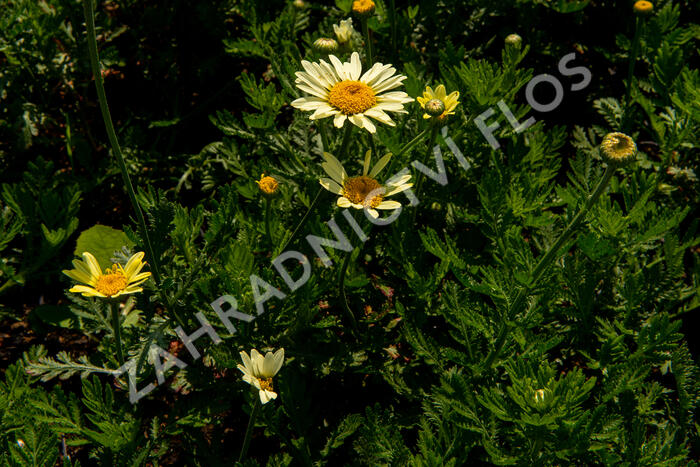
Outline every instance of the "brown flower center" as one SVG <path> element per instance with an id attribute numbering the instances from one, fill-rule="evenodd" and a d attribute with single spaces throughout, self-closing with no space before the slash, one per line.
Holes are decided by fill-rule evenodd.
<path id="1" fill-rule="evenodd" d="M 334 85 L 329 94 L 328 101 L 331 105 L 338 109 L 345 115 L 351 115 L 361 113 L 373 107 L 377 102 L 374 92 L 370 86 L 360 81 L 344 80 Z"/>
<path id="2" fill-rule="evenodd" d="M 348 200 L 354 204 L 360 204 L 366 207 L 374 208 L 382 202 L 384 189 L 375 179 L 365 176 L 359 176 L 346 179 L 343 186 L 343 194 Z"/>

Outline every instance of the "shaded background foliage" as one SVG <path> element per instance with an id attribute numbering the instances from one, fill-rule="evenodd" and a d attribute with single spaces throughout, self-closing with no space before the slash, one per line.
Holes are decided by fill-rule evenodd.
<path id="1" fill-rule="evenodd" d="M 251 397 L 238 379 L 238 350 L 284 346 L 290 358 L 278 382 L 279 401 L 266 407 L 251 447 L 252 464 L 459 465 L 482 462 L 504 465 L 609 464 L 685 464 L 698 455 L 698 345 L 693 336 L 698 305 L 697 180 L 700 79 L 697 69 L 698 5 L 694 2 L 659 2 L 642 39 L 631 131 L 641 151 L 639 164 L 621 171 L 556 266 L 535 289 L 527 311 L 513 314 L 508 308 L 541 254 L 561 231 L 602 172 L 597 146 L 605 132 L 619 130 L 633 22 L 629 1 L 423 1 L 397 5 L 396 34 L 391 29 L 389 2 L 378 2 L 378 16 L 371 20 L 379 62 L 391 62 L 408 77 L 404 87 L 414 98 L 428 82 L 460 91 L 462 104 L 449 133 L 473 165 L 466 173 L 447 155 L 448 186 L 425 185 L 414 227 L 410 208 L 391 229 L 374 229 L 369 243 L 354 256 L 347 282 L 352 307 L 361 313 L 362 337 L 351 336 L 341 314 L 334 271 L 315 267 L 311 282 L 220 346 L 201 343 L 206 358 L 175 374 L 146 401 L 131 407 L 122 387 L 103 375 L 42 382 L 24 370 L 44 358 L 66 351 L 64 364 L 47 364 L 44 371 L 67 375 L 83 355 L 96 367 L 114 368 L 114 345 L 108 333 L 90 318 L 105 311 L 97 304 L 64 294 L 69 283 L 59 273 L 71 263 L 78 234 L 97 223 L 121 228 L 140 246 L 121 179 L 106 142 L 89 68 L 80 2 L 3 0 L 0 24 L 0 156 L 1 172 L 0 265 L 2 461 L 10 465 L 49 465 L 59 462 L 110 465 L 172 464 L 221 465 L 236 459 Z M 318 187 L 319 127 L 287 105 L 297 93 L 289 84 L 302 58 L 315 59 L 310 43 L 348 15 L 349 2 L 308 2 L 300 9 L 287 2 L 123 0 L 97 3 L 98 41 L 112 113 L 127 160 L 147 212 L 166 279 L 134 303 L 136 322 L 126 329 L 130 353 L 137 358 L 151 340 L 184 358 L 168 320 L 179 311 L 195 329 L 194 314 L 224 292 L 238 297 L 243 309 L 252 307 L 248 275 L 255 272 L 274 282 L 268 263 L 281 249 Z M 535 74 L 555 72 L 558 59 L 571 51 L 594 75 L 584 92 L 568 92 L 572 79 L 561 78 L 567 91 L 561 106 L 549 114 L 535 114 L 539 123 L 523 136 L 514 135 L 500 115 L 502 151 L 491 151 L 472 119 L 503 98 L 520 118 L 527 113 L 522 86 Z M 270 171 L 282 181 L 272 246 L 264 241 L 263 203 L 252 180 Z M 380 151 L 394 151 L 423 128 L 419 112 L 413 109 L 397 129 L 379 129 Z M 328 234 L 322 223 L 331 216 L 331 199 L 325 195 L 303 232 Z M 502 322 L 513 326 L 502 352 L 486 367 Z M 528 52 L 504 51 L 503 38 L 516 31 Z M 356 133 L 355 154 L 368 144 Z M 399 161 L 406 165 L 424 149 Z M 71 459 L 61 455 L 62 440 Z"/>

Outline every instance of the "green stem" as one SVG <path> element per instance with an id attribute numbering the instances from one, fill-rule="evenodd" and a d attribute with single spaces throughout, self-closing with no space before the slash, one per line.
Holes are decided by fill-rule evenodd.
<path id="1" fill-rule="evenodd" d="M 539 261 L 534 270 L 528 285 L 519 290 L 512 304 L 509 308 L 508 316 L 513 317 L 518 314 L 531 289 L 536 286 L 544 272 L 548 268 L 562 246 L 568 241 L 575 231 L 578 225 L 598 199 L 605 189 L 615 171 L 616 167 L 609 164 L 603 176 L 594 190 L 582 208 L 570 223 L 562 234 L 555 243 Z M 494 346 L 485 359 L 483 365 L 484 370 L 490 368 L 502 350 L 510 327 L 509 320 L 505 320 L 498 332 Z"/>
<path id="2" fill-rule="evenodd" d="M 311 212 L 312 212 L 320 198 L 321 193 L 322 195 L 323 188 L 319 188 L 312 202 L 304 215 L 301 220 L 297 225 L 288 240 L 284 244 L 280 251 L 284 251 L 291 242 L 298 232 L 306 222 Z"/>
<path id="3" fill-rule="evenodd" d="M 265 229 L 268 240 L 271 245 L 273 244 L 271 233 L 270 224 L 271 200 L 271 196 L 266 196 L 265 220 Z"/>
<path id="4" fill-rule="evenodd" d="M 436 140 L 438 130 L 438 126 L 434 125 L 431 131 L 426 153 L 423 159 L 423 164 L 425 164 L 430 157 L 431 152 Z M 420 171 L 418 177 L 416 184 L 416 188 L 415 193 L 417 197 L 424 178 L 424 174 Z"/>
<path id="5" fill-rule="evenodd" d="M 244 459 L 248 449 L 250 443 L 252 432 L 255 422 L 261 403 L 258 395 L 256 394 L 256 399 L 251 411 L 249 420 L 240 454 L 238 460 L 239 463 Z"/>
<path id="6" fill-rule="evenodd" d="M 402 155 L 404 153 L 413 148 L 413 146 L 414 146 L 419 143 L 422 138 L 427 134 L 430 129 L 426 129 L 421 132 L 408 143 L 401 148 L 394 157 L 398 157 Z"/>
<path id="7" fill-rule="evenodd" d="M 635 30 L 629 60 L 626 87 L 626 93 L 624 103 L 622 131 L 628 131 L 629 117 L 631 106 L 631 90 L 633 85 L 634 71 L 638 52 L 641 30 L 642 20 L 638 15 L 635 20 Z"/>
<path id="8" fill-rule="evenodd" d="M 98 54 L 94 19 L 93 0 L 83 0 L 83 4 L 87 30 L 88 45 L 92 69 L 99 102 L 102 115 L 113 153 L 117 159 L 125 185 L 138 220 L 142 236 L 146 244 L 149 256 L 152 262 L 152 272 L 156 284 L 160 284 L 160 277 L 158 261 L 154 253 L 148 233 L 144 217 L 136 197 L 118 141 L 109 109 L 102 78 Z"/>
<path id="9" fill-rule="evenodd" d="M 318 127 L 321 135 L 321 139 L 324 151 L 328 151 L 330 148 L 324 122 L 320 121 L 318 123 Z"/>
<path id="10" fill-rule="evenodd" d="M 396 36 L 397 29 L 395 0 L 390 0 L 391 22 L 391 44 L 393 52 L 395 57 L 398 57 L 398 52 Z"/>
<path id="11" fill-rule="evenodd" d="M 371 67 L 373 63 L 372 43 L 371 45 L 370 34 L 367 18 L 363 17 L 361 20 L 366 49 L 368 63 L 369 63 Z"/>
<path id="12" fill-rule="evenodd" d="M 348 319 L 350 320 L 353 330 L 356 331 L 358 330 L 357 321 L 352 310 L 349 305 L 345 289 L 345 279 L 348 266 L 354 250 L 345 253 L 345 257 L 338 277 L 338 287 L 340 292 L 340 296 L 343 307 Z"/>
<path id="13" fill-rule="evenodd" d="M 354 125 L 347 121 L 345 124 L 344 134 L 339 148 L 336 152 L 337 154 L 337 158 L 340 159 L 344 156 L 347 151 L 347 146 L 348 148 L 350 138 Z"/>
<path id="14" fill-rule="evenodd" d="M 110 299 L 109 302 L 109 306 L 111 311 L 113 332 L 116 344 L 117 354 L 117 358 L 120 366 L 124 365 L 125 361 L 124 359 L 122 347 L 121 332 L 121 327 L 119 313 L 119 303 L 115 301 Z"/>

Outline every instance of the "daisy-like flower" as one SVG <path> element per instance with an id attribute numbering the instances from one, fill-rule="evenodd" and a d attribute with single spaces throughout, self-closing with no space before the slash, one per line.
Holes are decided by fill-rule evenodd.
<path id="1" fill-rule="evenodd" d="M 139 286 L 151 276 L 150 272 L 140 272 L 146 263 L 142 261 L 145 252 L 140 252 L 131 256 L 124 268 L 119 264 L 114 264 L 103 273 L 99 264 L 95 257 L 89 251 L 82 254 L 84 260 L 73 259 L 74 270 L 62 270 L 65 275 L 86 285 L 75 285 L 68 291 L 76 293 L 80 293 L 84 296 L 93 296 L 105 298 L 112 298 L 125 294 L 140 293 L 143 289 Z"/>
<path id="2" fill-rule="evenodd" d="M 320 178 L 320 184 L 327 190 L 340 196 L 337 201 L 337 205 L 344 208 L 352 207 L 358 209 L 365 209 L 374 218 L 378 217 L 377 209 L 397 209 L 402 205 L 398 202 L 393 200 L 385 200 L 385 198 L 410 188 L 413 184 L 407 182 L 412 178 L 410 174 L 394 177 L 383 184 L 377 181 L 376 177 L 387 164 L 392 156 L 390 153 L 382 157 L 370 171 L 371 151 L 367 151 L 365 156 L 362 175 L 355 177 L 349 177 L 342 165 L 334 156 L 328 153 L 324 153 L 325 162 L 321 165 L 330 178 Z"/>
<path id="3" fill-rule="evenodd" d="M 450 115 L 454 115 L 454 111 L 459 102 L 459 92 L 455 91 L 447 95 L 445 85 L 439 84 L 434 91 L 430 86 L 426 87 L 422 97 L 418 97 L 417 100 L 421 106 L 426 112 L 423 116 L 424 119 L 434 118 L 439 122 L 443 122 Z M 443 109 L 439 113 L 437 109 Z"/>
<path id="4" fill-rule="evenodd" d="M 645 0 L 641 0 L 634 3 L 633 8 L 634 13 L 640 16 L 646 16 L 650 15 L 653 11 L 653 4 L 650 2 Z"/>
<path id="5" fill-rule="evenodd" d="M 336 36 L 339 43 L 344 44 L 350 41 L 353 35 L 356 31 L 352 25 L 352 17 L 345 20 L 341 20 L 339 25 L 333 25 L 334 32 Z"/>
<path id="6" fill-rule="evenodd" d="M 623 165 L 631 161 L 636 157 L 637 149 L 636 145 L 633 139 L 624 133 L 616 132 L 606 134 L 601 144 L 601 147 L 604 158 L 608 163 L 619 165 Z"/>
<path id="7" fill-rule="evenodd" d="M 362 17 L 371 15 L 374 13 L 376 6 L 373 0 L 354 0 L 352 4 L 352 11 L 356 14 Z"/>
<path id="8" fill-rule="evenodd" d="M 282 367 L 284 359 L 284 349 L 281 348 L 274 353 L 268 351 L 264 357 L 255 349 L 252 349 L 250 356 L 245 352 L 239 352 L 244 365 L 238 364 L 237 367 L 243 374 L 243 380 L 258 389 L 261 402 L 264 404 L 277 397 L 277 393 L 274 392 L 272 379 Z"/>
<path id="9" fill-rule="evenodd" d="M 278 189 L 279 185 L 275 178 L 271 177 L 272 176 L 267 176 L 263 173 L 261 176 L 260 180 L 256 182 L 261 192 L 266 195 L 273 195 Z"/>
<path id="10" fill-rule="evenodd" d="M 304 111 L 315 111 L 309 118 L 314 120 L 333 116 L 335 127 L 341 128 L 347 119 L 353 124 L 375 134 L 376 128 L 370 119 L 374 119 L 391 126 L 396 125 L 386 112 L 408 113 L 404 110 L 403 104 L 413 101 L 405 92 L 399 91 L 386 92 L 401 85 L 406 76 L 395 75 L 396 71 L 390 64 L 375 63 L 370 69 L 363 74 L 359 54 L 355 51 L 348 62 L 343 63 L 334 55 L 329 55 L 330 65 L 327 61 L 314 62 L 302 61 L 301 63 L 305 71 L 296 73 L 296 84 L 299 89 L 312 95 L 294 100 L 290 105 Z"/>

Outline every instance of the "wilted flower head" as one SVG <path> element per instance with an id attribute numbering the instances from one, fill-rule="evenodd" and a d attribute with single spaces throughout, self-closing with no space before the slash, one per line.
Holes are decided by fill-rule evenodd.
<path id="1" fill-rule="evenodd" d="M 330 63 L 323 60 L 314 63 L 303 60 L 301 64 L 305 71 L 296 73 L 296 87 L 312 95 L 294 100 L 291 105 L 299 110 L 315 112 L 308 118 L 312 120 L 333 117 L 334 126 L 341 129 L 347 120 L 360 128 L 364 128 L 371 133 L 376 133 L 376 128 L 370 118 L 391 126 L 396 125 L 386 112 L 406 113 L 403 104 L 413 101 L 404 91 L 391 91 L 400 86 L 407 76 L 396 75 L 396 69 L 388 64 L 376 63 L 363 74 L 358 52 L 353 52 L 349 62 L 342 63 L 334 54 L 329 56 Z"/>
<path id="2" fill-rule="evenodd" d="M 334 32 L 336 36 L 339 43 L 344 44 L 350 41 L 354 33 L 356 32 L 352 25 L 352 17 L 345 20 L 341 20 L 339 25 L 333 25 Z"/>
<path id="3" fill-rule="evenodd" d="M 243 374 L 243 380 L 258 389 L 261 402 L 264 404 L 277 397 L 277 393 L 274 392 L 272 379 L 282 367 L 284 360 L 284 348 L 281 348 L 274 353 L 268 351 L 264 357 L 255 349 L 252 349 L 250 356 L 245 352 L 239 352 L 244 365 L 238 364 L 237 367 Z"/>
<path id="4" fill-rule="evenodd" d="M 93 296 L 105 298 L 110 298 L 125 294 L 141 292 L 143 289 L 139 286 L 151 276 L 150 272 L 139 273 L 146 263 L 142 261 L 145 252 L 140 252 L 131 256 L 124 267 L 119 264 L 114 264 L 103 273 L 99 264 L 95 257 L 90 252 L 83 252 L 83 260 L 73 260 L 74 270 L 64 270 L 63 273 L 75 280 L 86 285 L 76 285 L 68 290 L 71 292 L 80 293 L 84 296 Z"/>
<path id="5" fill-rule="evenodd" d="M 375 10 L 376 6 L 373 0 L 354 0 L 352 4 L 352 11 L 356 14 L 360 16 L 369 16 L 373 14 Z"/>
<path id="6" fill-rule="evenodd" d="M 641 0 L 634 3 L 633 9 L 634 13 L 640 16 L 646 16 L 650 15 L 653 11 L 653 5 L 650 1 Z"/>
<path id="7" fill-rule="evenodd" d="M 434 118 L 439 122 L 443 122 L 450 115 L 454 115 L 454 111 L 459 102 L 459 91 L 454 91 L 447 96 L 445 86 L 441 84 L 434 90 L 429 86 L 427 86 L 422 97 L 418 97 L 417 99 L 422 108 L 426 111 L 423 116 L 424 119 Z M 438 113 L 440 106 L 435 101 L 442 103 L 443 110 Z"/>
<path id="8" fill-rule="evenodd" d="M 335 52 L 338 48 L 338 43 L 335 39 L 329 38 L 319 38 L 314 41 L 313 45 L 314 49 L 318 52 L 327 54 Z"/>
<path id="9" fill-rule="evenodd" d="M 271 177 L 272 176 L 267 176 L 263 173 L 261 176 L 260 180 L 256 182 L 261 192 L 266 195 L 272 195 L 277 191 L 278 187 L 278 183 L 275 178 Z"/>
<path id="10" fill-rule="evenodd" d="M 535 402 L 540 403 L 544 401 L 545 397 L 545 390 L 543 389 L 539 389 L 535 391 L 534 398 Z"/>
<path id="11" fill-rule="evenodd" d="M 626 134 L 618 132 L 614 132 L 606 135 L 601 144 L 601 149 L 605 160 L 609 163 L 619 165 L 623 165 L 632 161 L 636 156 L 637 150 L 635 142 Z"/>

